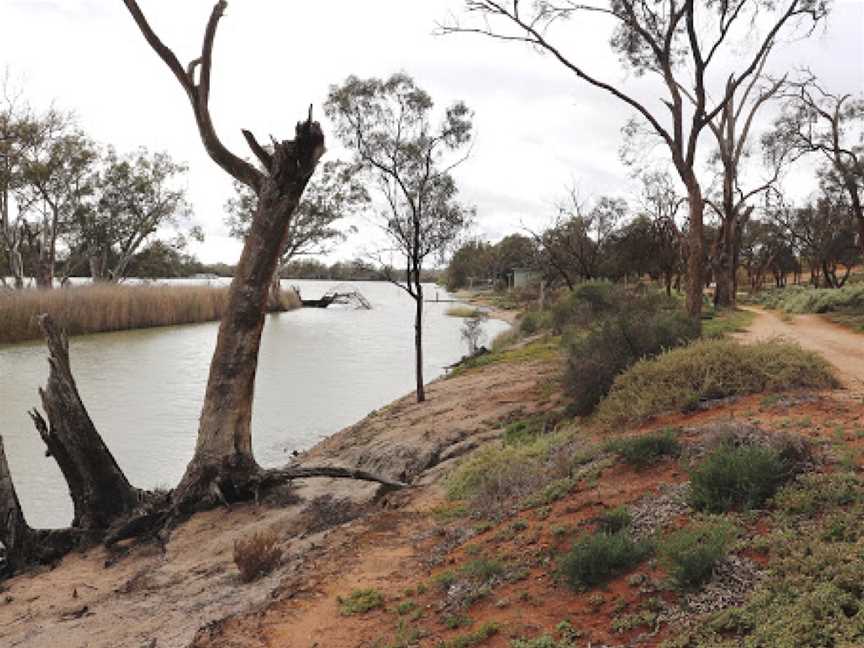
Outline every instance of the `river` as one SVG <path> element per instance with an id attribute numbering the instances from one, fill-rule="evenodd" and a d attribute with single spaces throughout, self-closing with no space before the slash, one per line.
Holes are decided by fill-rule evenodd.
<path id="1" fill-rule="evenodd" d="M 352 284 L 373 304 L 370 311 L 337 306 L 326 309 L 305 309 L 268 316 L 262 341 L 253 415 L 253 444 L 257 460 L 266 467 L 287 463 L 293 450 L 303 450 L 413 389 L 413 302 L 400 288 L 386 283 L 360 282 Z M 76 337 L 70 341 L 71 364 L 83 399 L 96 426 L 132 484 L 144 488 L 176 485 L 193 451 L 198 418 L 218 326 L 217 322 Z M 39 528 L 68 525 L 72 515 L 71 499 L 56 463 L 44 455 L 44 447 L 26 412 L 39 403 L 37 390 L 48 378 L 45 344 L 31 343 L 0 347 L 0 427 L 13 477 L 28 523 Z M 447 303 L 426 303 L 424 331 L 425 379 L 433 380 L 467 351 L 460 334 L 463 320 L 446 316 Z M 333 286 L 334 282 L 294 281 L 306 298 L 316 298 Z M 491 320 L 485 323 L 486 342 L 508 327 L 503 321 Z M 426 298 L 450 298 L 442 289 L 427 285 Z"/>

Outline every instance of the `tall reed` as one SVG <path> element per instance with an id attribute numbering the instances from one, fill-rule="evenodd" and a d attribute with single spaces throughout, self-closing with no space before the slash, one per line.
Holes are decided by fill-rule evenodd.
<path id="1" fill-rule="evenodd" d="M 46 312 L 73 335 L 214 321 L 221 318 L 227 305 L 228 287 L 149 285 L 142 286 L 108 284 L 47 290 L 0 291 L 0 345 L 42 338 L 36 317 Z M 288 310 L 299 307 L 300 303 L 294 291 L 284 290 L 281 295 L 281 309 Z"/>

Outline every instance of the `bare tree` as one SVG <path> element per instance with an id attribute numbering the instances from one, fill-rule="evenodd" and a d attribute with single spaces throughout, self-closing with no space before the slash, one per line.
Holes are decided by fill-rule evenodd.
<path id="1" fill-rule="evenodd" d="M 822 176 L 822 183 L 826 190 L 838 190 L 846 194 L 846 201 L 853 214 L 857 224 L 859 245 L 864 253 L 864 140 L 864 97 L 856 97 L 850 94 L 835 94 L 825 89 L 811 73 L 803 80 L 790 84 L 790 90 L 785 93 L 785 109 L 783 115 L 776 121 L 774 138 L 777 145 L 789 147 L 799 155 L 810 153 L 818 154 L 827 164 Z"/>
<path id="2" fill-rule="evenodd" d="M 418 403 L 425 400 L 422 339 L 423 295 L 421 276 L 424 264 L 429 257 L 444 254 L 467 226 L 473 212 L 457 202 L 457 187 L 449 172 L 466 158 L 460 151 L 471 139 L 471 115 L 464 103 L 458 102 L 447 108 L 441 124 L 432 121 L 433 100 L 405 74 L 396 74 L 385 80 L 350 77 L 340 86 L 332 86 L 324 109 L 336 124 L 337 134 L 353 153 L 357 164 L 362 167 L 377 186 L 386 205 L 381 215 L 382 227 L 391 244 L 388 250 L 399 254 L 405 261 L 398 277 L 388 265 L 384 265 L 388 279 L 406 292 L 415 302 L 414 330 L 416 393 Z"/>
<path id="3" fill-rule="evenodd" d="M 218 136 L 211 118 L 209 106 L 213 47 L 218 25 L 227 7 L 226 0 L 216 2 L 207 24 L 200 56 L 184 67 L 151 28 L 135 0 L 123 0 L 146 40 L 173 74 L 189 98 L 203 144 L 213 161 L 235 179 L 251 188 L 258 196 L 258 204 L 231 286 L 228 307 L 220 325 L 216 348 L 212 360 L 199 427 L 195 454 L 174 494 L 175 503 L 182 507 L 211 503 L 215 497 L 247 497 L 260 471 L 252 453 L 251 418 L 255 379 L 269 287 L 297 206 L 324 150 L 324 136 L 318 123 L 309 118 L 297 124 L 294 140 L 274 141 L 272 152 L 264 149 L 250 131 L 243 131 L 246 141 L 262 166 L 261 170 L 229 151 Z"/>
<path id="4" fill-rule="evenodd" d="M 503 40 L 529 44 L 545 53 L 581 80 L 609 94 L 636 111 L 648 128 L 663 141 L 669 151 L 676 170 L 687 190 L 689 206 L 689 235 L 687 311 L 696 320 L 701 315 L 704 269 L 704 195 L 696 170 L 700 152 L 699 139 L 703 131 L 728 105 L 730 97 L 753 78 L 766 54 L 775 43 L 786 25 L 800 17 L 814 26 L 827 12 L 825 0 L 733 0 L 719 2 L 708 0 L 612 0 L 592 4 L 567 0 L 560 2 L 541 0 L 527 4 L 516 0 L 465 0 L 466 13 L 477 20 L 465 25 L 457 21 L 442 28 L 445 33 L 472 33 Z M 611 45 L 626 66 L 639 75 L 651 74 L 660 80 L 663 97 L 661 107 L 653 107 L 627 91 L 624 84 L 614 79 L 603 79 L 590 72 L 587 60 L 580 60 L 564 51 L 564 41 L 556 39 L 559 24 L 590 15 L 607 17 L 615 27 Z M 723 66 L 720 62 L 734 44 L 735 35 L 748 31 L 753 35 L 760 24 L 767 28 L 758 38 L 755 52 L 744 61 L 740 70 L 716 102 L 711 100 L 709 72 Z M 728 69 L 723 69 L 724 78 L 728 78 Z M 687 102 L 685 90 L 693 99 Z"/>

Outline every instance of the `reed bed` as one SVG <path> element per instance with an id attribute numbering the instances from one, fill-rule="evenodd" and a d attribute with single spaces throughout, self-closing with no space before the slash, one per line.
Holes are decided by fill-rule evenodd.
<path id="1" fill-rule="evenodd" d="M 41 338 L 36 316 L 46 313 L 64 326 L 70 335 L 75 335 L 215 321 L 221 318 L 227 305 L 228 288 L 206 286 L 130 285 L 110 284 L 48 290 L 0 291 L 0 344 L 17 343 Z M 281 305 L 270 310 L 291 310 L 300 306 L 299 300 L 292 290 L 282 291 Z"/>

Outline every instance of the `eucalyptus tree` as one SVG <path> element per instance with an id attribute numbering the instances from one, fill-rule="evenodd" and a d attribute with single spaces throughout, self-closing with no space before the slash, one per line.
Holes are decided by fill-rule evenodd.
<path id="1" fill-rule="evenodd" d="M 272 302 L 279 304 L 280 275 L 296 257 L 324 254 L 353 231 L 353 227 L 340 227 L 340 221 L 355 214 L 369 203 L 369 196 L 365 186 L 357 179 L 355 167 L 339 161 L 329 161 L 322 165 L 320 174 L 311 180 L 290 223 L 274 275 L 271 290 Z M 234 181 L 235 194 L 225 203 L 226 216 L 225 223 L 232 237 L 244 240 L 248 234 L 257 206 L 257 196 L 247 185 Z"/>
<path id="2" fill-rule="evenodd" d="M 784 113 L 777 119 L 772 137 L 775 147 L 790 147 L 797 155 L 816 154 L 824 163 L 821 172 L 822 187 L 829 192 L 840 192 L 846 195 L 845 201 L 854 216 L 858 231 L 859 246 L 864 253 L 864 95 L 843 94 L 833 93 L 820 84 L 814 75 L 808 73 L 805 79 L 793 83 L 785 94 Z"/>
<path id="3" fill-rule="evenodd" d="M 554 222 L 542 232 L 528 231 L 534 239 L 540 251 L 543 265 L 547 266 L 546 275 L 561 279 L 570 290 L 574 289 L 579 281 L 589 281 L 603 276 L 610 245 L 617 226 L 625 218 L 629 207 L 624 199 L 609 197 L 600 197 L 590 209 L 587 202 L 582 200 L 576 188 L 571 188 L 565 199 L 558 203 Z"/>
<path id="4" fill-rule="evenodd" d="M 0 250 L 6 258 L 6 265 L 12 277 L 12 282 L 15 289 L 23 289 L 25 284 L 25 273 L 23 248 L 25 236 L 24 214 L 17 207 L 15 192 L 21 185 L 21 167 L 24 136 L 33 126 L 33 115 L 29 107 L 22 101 L 20 92 L 13 88 L 7 71 L 0 80 Z M 0 273 L 0 284 L 6 285 L 5 277 Z"/>
<path id="5" fill-rule="evenodd" d="M 623 102 L 637 113 L 639 122 L 666 145 L 676 170 L 687 191 L 689 210 L 687 311 L 694 320 L 701 315 L 704 272 L 704 194 L 697 169 L 701 155 L 700 135 L 728 104 L 731 96 L 752 81 L 767 53 L 793 23 L 802 22 L 810 29 L 826 16 L 828 0 L 614 0 L 589 2 L 539 0 L 529 3 L 512 0 L 464 0 L 468 22 L 455 21 L 442 27 L 445 33 L 471 33 L 532 46 L 579 79 Z M 589 17 L 606 18 L 614 29 L 610 44 L 623 66 L 639 77 L 647 76 L 657 80 L 662 101 L 650 104 L 631 91 L 622 79 L 592 72 L 593 54 L 567 50 L 567 44 L 580 40 L 561 32 L 562 25 L 585 20 Z M 729 63 L 743 34 L 755 45 L 730 76 Z M 712 100 L 712 75 L 714 71 L 726 86 Z"/>
<path id="6" fill-rule="evenodd" d="M 128 265 L 136 253 L 161 230 L 184 228 L 194 238 L 201 239 L 200 229 L 189 225 L 191 210 L 185 196 L 185 165 L 177 163 L 166 152 L 151 153 L 144 147 L 131 154 L 120 155 L 112 147 L 104 154 L 96 182 L 94 203 L 77 211 L 72 225 L 72 245 L 79 255 L 88 259 L 92 280 L 117 282 L 126 277 Z"/>
<path id="7" fill-rule="evenodd" d="M 430 257 L 441 256 L 452 247 L 471 220 L 473 212 L 457 201 L 458 190 L 450 171 L 466 158 L 465 148 L 472 138 L 472 115 L 465 103 L 457 102 L 446 108 L 440 120 L 435 120 L 433 99 L 406 74 L 395 74 L 387 79 L 361 79 L 351 75 L 343 84 L 331 87 L 325 107 L 326 114 L 334 123 L 338 137 L 352 153 L 354 162 L 377 189 L 384 206 L 379 213 L 380 224 L 389 242 L 382 254 L 393 253 L 403 257 L 402 267 L 397 272 L 388 263 L 385 267 L 387 279 L 402 289 L 415 301 L 414 333 L 416 394 L 418 403 L 425 400 L 422 334 L 424 293 L 421 278 L 424 265 Z"/>
<path id="8" fill-rule="evenodd" d="M 755 206 L 750 201 L 775 189 L 790 157 L 790 147 L 772 147 L 763 158 L 766 173 L 755 180 L 749 180 L 744 169 L 747 158 L 751 156 L 751 138 L 757 113 L 785 87 L 787 77 L 772 78 L 764 73 L 764 68 L 772 47 L 767 47 L 764 52 L 757 69 L 746 85 L 734 87 L 735 77 L 731 76 L 726 82 L 725 101 L 722 110 L 707 124 L 717 144 L 714 160 L 720 168 L 720 188 L 718 201 L 710 197 L 707 201 L 721 221 L 711 255 L 715 283 L 714 304 L 719 307 L 735 307 L 737 284 L 736 279 L 739 263 L 742 228 L 752 216 Z"/>
<path id="9" fill-rule="evenodd" d="M 97 166 L 100 154 L 97 145 L 81 131 L 76 129 L 70 115 L 51 110 L 36 121 L 24 139 L 21 166 L 21 183 L 18 193 L 19 208 L 27 215 L 36 214 L 36 228 L 39 234 L 37 256 L 33 272 L 38 288 L 47 289 L 53 288 L 57 255 L 58 240 L 73 228 L 75 220 L 90 209 L 96 188 Z"/>

